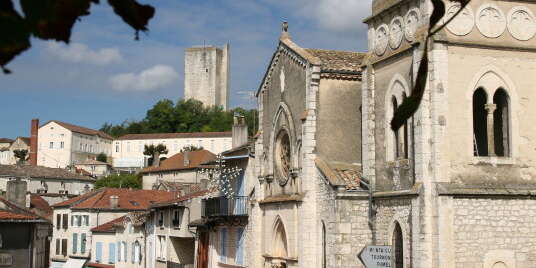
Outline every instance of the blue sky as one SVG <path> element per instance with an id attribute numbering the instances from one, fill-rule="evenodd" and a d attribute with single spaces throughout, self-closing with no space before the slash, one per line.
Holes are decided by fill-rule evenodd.
<path id="1" fill-rule="evenodd" d="M 8 67 L 14 72 L 10 75 L 0 75 L 0 93 L 2 104 L 0 111 L 0 137 L 29 136 L 30 118 L 39 118 L 42 123 L 53 119 L 97 129 L 105 122 L 120 123 L 126 120 L 138 120 L 144 117 L 146 110 L 159 100 L 165 98 L 176 100 L 183 96 L 183 58 L 184 48 L 202 44 L 222 46 L 226 42 L 230 42 L 231 68 L 231 91 L 230 106 L 253 107 L 255 102 L 241 92 L 256 90 L 278 41 L 282 21 L 288 21 L 292 39 L 302 47 L 362 51 L 366 51 L 366 31 L 362 19 L 370 13 L 370 0 L 230 0 L 222 1 L 166 0 L 154 1 L 145 0 L 156 8 L 156 13 L 149 25 L 150 32 L 140 34 L 140 41 L 134 41 L 134 32 L 114 14 L 105 1 L 92 6 L 91 13 L 75 25 L 71 44 L 67 46 L 61 43 L 32 40 L 32 48 L 11 62 Z"/>

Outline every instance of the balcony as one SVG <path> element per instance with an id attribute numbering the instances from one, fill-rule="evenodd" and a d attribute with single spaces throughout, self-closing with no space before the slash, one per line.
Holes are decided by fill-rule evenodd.
<path id="1" fill-rule="evenodd" d="M 244 216 L 248 216 L 248 196 L 234 196 L 232 197 L 217 197 L 208 199 L 203 201 L 202 205 L 203 217 L 229 217 Z"/>

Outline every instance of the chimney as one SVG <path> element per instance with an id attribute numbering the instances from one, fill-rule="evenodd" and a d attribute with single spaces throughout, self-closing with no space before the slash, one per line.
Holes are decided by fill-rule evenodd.
<path id="1" fill-rule="evenodd" d="M 248 129 L 244 116 L 237 114 L 234 115 L 234 120 L 232 130 L 232 148 L 234 148 L 247 144 L 248 140 Z"/>
<path id="2" fill-rule="evenodd" d="M 7 196 L 7 200 L 20 206 L 21 207 L 26 207 L 27 182 L 25 181 L 20 180 L 20 178 L 15 179 L 17 180 L 11 180 L 7 182 L 6 193 Z"/>
<path id="3" fill-rule="evenodd" d="M 30 151 L 29 155 L 30 165 L 33 166 L 37 166 L 37 151 L 38 145 L 37 147 L 38 141 L 38 137 L 39 119 L 32 119 L 31 122 L 31 128 L 30 147 Z"/>
<path id="4" fill-rule="evenodd" d="M 110 205 L 112 209 L 117 209 L 118 207 L 119 197 L 114 195 L 115 196 L 110 196 Z"/>
<path id="5" fill-rule="evenodd" d="M 188 167 L 190 165 L 189 152 L 188 150 L 185 150 L 183 153 L 184 162 L 183 163 L 184 167 Z"/>

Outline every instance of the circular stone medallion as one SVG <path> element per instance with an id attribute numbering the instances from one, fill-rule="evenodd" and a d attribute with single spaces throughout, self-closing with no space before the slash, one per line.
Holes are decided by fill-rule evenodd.
<path id="1" fill-rule="evenodd" d="M 464 36 L 470 33 L 474 26 L 475 22 L 474 15 L 473 11 L 468 4 L 461 13 L 459 13 L 457 17 L 450 22 L 446 27 L 452 34 L 460 36 Z M 461 6 L 458 2 L 457 4 L 453 4 L 448 7 L 445 17 L 444 22 L 448 21 L 448 20 L 458 12 Z"/>
<path id="2" fill-rule="evenodd" d="M 518 6 L 511 9 L 508 15 L 508 22 L 507 24 L 509 32 L 511 33 L 513 37 L 519 40 L 524 41 L 528 40 L 534 37 L 536 30 L 535 19 L 533 14 L 530 9 L 522 6 Z"/>
<path id="3" fill-rule="evenodd" d="M 390 46 L 393 50 L 398 48 L 400 45 L 404 35 L 403 28 L 403 19 L 400 17 L 395 17 L 391 22 L 389 31 L 390 35 L 389 42 Z"/>
<path id="4" fill-rule="evenodd" d="M 506 27 L 506 20 L 504 14 L 496 5 L 492 4 L 483 4 L 477 13 L 476 25 L 480 32 L 485 36 L 491 38 L 496 38 L 500 36 L 505 31 Z"/>
<path id="5" fill-rule="evenodd" d="M 389 32 L 388 28 L 386 24 L 383 24 L 377 28 L 375 32 L 375 51 L 378 56 L 380 56 L 384 54 L 385 53 L 388 42 L 389 37 Z"/>
<path id="6" fill-rule="evenodd" d="M 405 36 L 408 41 L 413 41 L 415 38 L 415 34 L 417 30 L 418 26 L 420 22 L 420 13 L 419 9 L 415 8 L 409 10 L 406 15 L 405 18 Z"/>

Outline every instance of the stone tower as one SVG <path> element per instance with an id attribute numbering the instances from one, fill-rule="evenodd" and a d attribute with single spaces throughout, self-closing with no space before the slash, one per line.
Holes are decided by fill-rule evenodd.
<path id="1" fill-rule="evenodd" d="M 216 105 L 221 106 L 226 110 L 228 109 L 229 91 L 229 44 L 225 44 L 223 49 L 212 46 L 198 46 L 185 49 L 185 66 L 184 99 L 195 99 L 201 101 L 208 106 Z"/>

